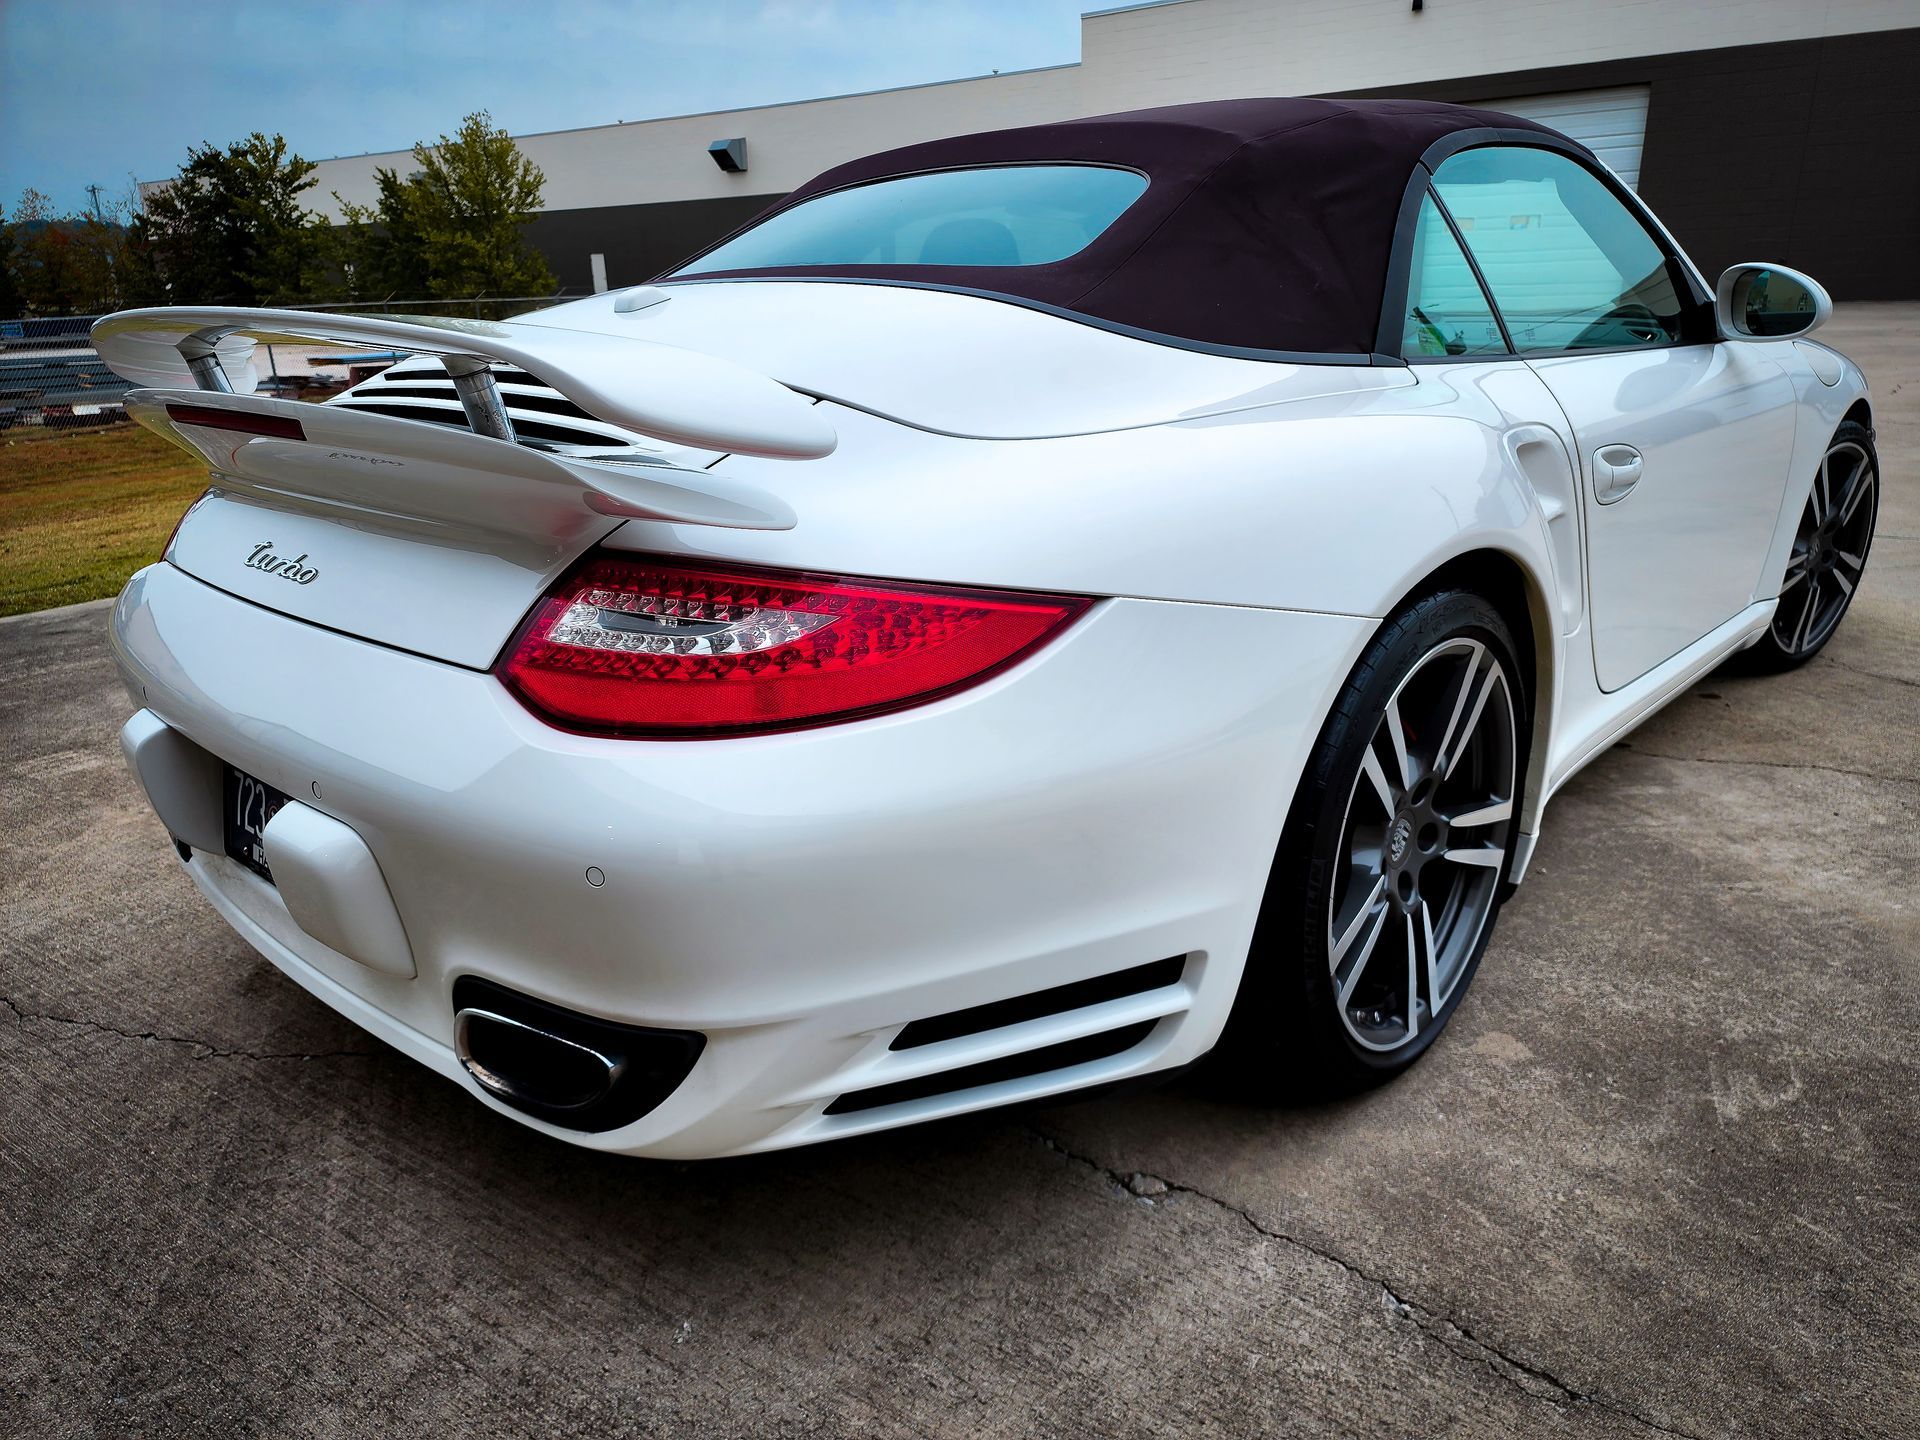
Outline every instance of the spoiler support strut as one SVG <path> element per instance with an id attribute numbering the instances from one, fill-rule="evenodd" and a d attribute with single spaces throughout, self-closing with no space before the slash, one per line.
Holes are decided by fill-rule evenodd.
<path id="1" fill-rule="evenodd" d="M 515 444 L 516 436 L 493 372 L 486 362 L 466 357 L 449 355 L 442 358 L 442 362 L 451 379 L 470 426 L 476 433 Z"/>
<path id="2" fill-rule="evenodd" d="M 232 386 L 219 361 L 216 343 L 222 336 L 220 331 L 211 329 L 184 336 L 176 347 L 199 388 L 216 393 L 234 393 Z"/>
<path id="3" fill-rule="evenodd" d="M 487 361 L 472 357 L 448 354 L 441 358 L 473 432 L 509 443 L 516 443 L 516 436 L 496 379 Z M 198 386 L 204 390 L 216 393 L 235 393 L 217 355 L 217 342 L 237 331 L 220 327 L 209 327 L 184 336 L 175 346 Z"/>

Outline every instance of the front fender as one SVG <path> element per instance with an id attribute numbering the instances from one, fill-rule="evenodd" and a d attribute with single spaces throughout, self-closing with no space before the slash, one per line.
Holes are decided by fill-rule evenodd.
<path id="1" fill-rule="evenodd" d="M 1793 458 L 1774 535 L 1751 598 L 1758 602 L 1778 596 L 1797 528 L 1821 461 L 1837 427 L 1855 405 L 1869 398 L 1869 383 L 1859 366 L 1839 351 L 1817 341 L 1801 339 L 1779 343 L 1771 348 L 1795 386 L 1798 400 Z"/>

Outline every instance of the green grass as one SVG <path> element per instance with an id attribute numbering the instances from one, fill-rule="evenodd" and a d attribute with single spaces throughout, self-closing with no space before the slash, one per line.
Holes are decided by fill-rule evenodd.
<path id="1" fill-rule="evenodd" d="M 208 482 L 205 464 L 136 424 L 124 424 L 103 429 L 0 432 L 0 616 L 114 595 L 134 571 L 157 559 L 176 520 Z"/>

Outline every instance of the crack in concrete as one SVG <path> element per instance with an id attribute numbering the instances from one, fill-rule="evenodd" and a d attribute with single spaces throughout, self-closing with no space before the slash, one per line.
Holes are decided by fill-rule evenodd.
<path id="1" fill-rule="evenodd" d="M 1091 1157 L 1074 1151 L 1039 1129 L 1027 1125 L 1026 1130 L 1048 1150 L 1107 1179 L 1114 1186 L 1151 1206 L 1168 1194 L 1189 1195 L 1232 1216 L 1260 1236 L 1277 1241 L 1334 1266 L 1353 1277 L 1377 1288 L 1390 1308 L 1460 1359 L 1485 1366 L 1524 1396 L 1566 1409 L 1585 1404 L 1640 1425 L 1653 1433 L 1681 1440 L 1705 1440 L 1695 1433 L 1664 1424 L 1613 1401 L 1581 1389 L 1540 1365 L 1524 1360 L 1481 1338 L 1461 1322 L 1403 1296 L 1383 1277 L 1321 1245 L 1261 1222 L 1248 1209 L 1181 1182 L 1145 1172 L 1120 1173 Z"/>
<path id="2" fill-rule="evenodd" d="M 185 1047 L 198 1051 L 194 1059 L 235 1058 L 258 1060 L 307 1060 L 341 1058 L 378 1058 L 381 1052 L 368 1050 L 340 1050 L 321 1052 L 263 1052 L 241 1049 L 226 1049 L 205 1041 L 150 1032 L 130 1032 L 101 1021 L 80 1017 L 27 1011 L 9 997 L 0 994 L 0 1002 L 13 1016 L 17 1025 L 23 1029 L 29 1020 L 93 1030 L 125 1039 Z"/>
<path id="3" fill-rule="evenodd" d="M 1614 748 L 1638 756 L 1681 762 L 1711 765 L 1744 766 L 1847 775 L 1896 785 L 1912 785 L 1920 782 L 1900 776 L 1844 767 L 1792 762 L 1678 754 L 1648 750 L 1627 742 L 1620 742 Z"/>
<path id="4" fill-rule="evenodd" d="M 1870 670 L 1835 659 L 1827 659 L 1824 664 L 1858 675 L 1911 688 L 1920 688 L 1920 681 Z"/>

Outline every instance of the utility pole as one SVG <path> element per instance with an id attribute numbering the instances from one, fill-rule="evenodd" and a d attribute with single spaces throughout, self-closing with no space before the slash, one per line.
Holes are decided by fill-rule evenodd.
<path id="1" fill-rule="evenodd" d="M 93 215 L 97 223 L 103 220 L 100 205 L 100 195 L 102 188 L 98 183 L 89 183 L 85 188 L 91 196 Z"/>

